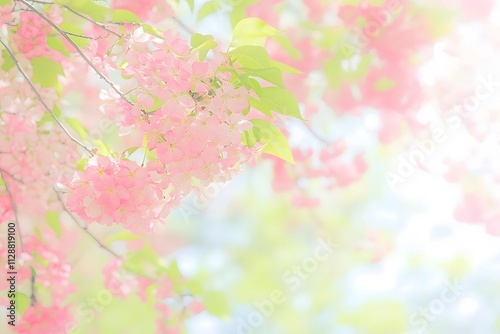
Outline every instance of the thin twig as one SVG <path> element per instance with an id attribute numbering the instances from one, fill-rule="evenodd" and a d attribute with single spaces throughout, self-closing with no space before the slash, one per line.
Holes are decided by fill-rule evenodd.
<path id="1" fill-rule="evenodd" d="M 312 135 L 321 142 L 329 146 L 330 142 L 318 135 L 313 129 L 307 122 L 303 122 L 304 125 L 311 135 Z"/>
<path id="2" fill-rule="evenodd" d="M 31 306 L 35 306 L 35 305 L 37 302 L 35 291 L 35 277 L 33 268 L 30 265 L 31 271 L 31 297 L 30 295 Z"/>
<path id="3" fill-rule="evenodd" d="M 121 256 L 116 253 L 108 247 L 105 245 L 95 236 L 88 230 L 87 226 L 83 226 L 79 223 L 77 218 L 74 215 L 66 206 L 58 191 L 55 188 L 54 191 L 55 191 L 59 201 L 63 207 L 63 209 L 72 219 L 76 224 L 80 228 L 94 240 L 99 246 L 100 247 L 105 250 L 112 255 L 117 258 L 121 258 Z"/>
<path id="4" fill-rule="evenodd" d="M 40 12 L 36 8 L 30 4 L 25 0 L 18 0 L 27 6 L 32 11 L 54 28 L 60 34 L 74 47 L 77 52 L 82 58 L 98 75 L 102 79 L 125 101 L 131 105 L 133 104 L 114 84 L 111 80 L 106 77 L 102 72 L 98 70 L 95 66 L 90 60 L 69 36 L 54 23 Z"/>
<path id="5" fill-rule="evenodd" d="M 3 170 L 0 170 L 0 175 L 3 179 L 5 188 L 11 202 L 12 207 L 14 214 L 15 219 L 19 236 L 21 247 L 22 252 L 24 252 L 24 246 L 20 225 L 17 206 L 15 201 L 11 190 L 6 178 L 5 178 Z"/>
<path id="6" fill-rule="evenodd" d="M 18 214 L 17 204 L 15 202 L 12 192 L 8 183 L 4 175 L 7 175 L 13 179 L 16 180 L 12 175 L 8 173 L 4 170 L 0 168 L 0 176 L 2 177 L 6 191 L 10 199 L 13 211 L 14 211 L 14 215 L 19 236 L 20 243 L 22 252 L 25 252 L 20 225 Z M 31 265 L 30 267 L 31 271 L 31 294 L 30 298 L 31 302 L 31 306 L 35 305 L 37 301 L 36 299 L 34 286 L 35 278 L 33 273 L 34 271 Z"/>
<path id="7" fill-rule="evenodd" d="M 46 2 L 38 0 L 28 0 L 33 3 L 43 4 L 47 5 L 54 4 L 53 2 Z"/>
<path id="8" fill-rule="evenodd" d="M 95 25 L 111 34 L 115 35 L 117 37 L 121 38 L 122 36 L 114 31 L 110 29 L 109 29 L 104 25 L 97 22 L 89 18 L 84 15 L 79 13 L 69 7 L 65 6 L 63 7 L 65 8 L 73 13 L 78 16 L 90 22 Z"/>
<path id="9" fill-rule="evenodd" d="M 12 51 L 2 39 L 0 39 L 0 43 L 4 46 L 6 50 L 9 54 L 11 58 L 14 62 L 17 68 L 22 75 L 28 83 L 40 102 L 46 110 L 57 123 L 70 139 L 77 144 L 93 155 L 92 151 L 88 148 L 82 143 L 72 136 L 62 123 L 48 106 L 43 99 L 34 84 L 21 66 L 18 60 Z"/>
<path id="10" fill-rule="evenodd" d="M 191 29 L 176 17 L 173 17 L 173 20 L 177 22 L 183 29 L 191 35 L 194 35 L 195 33 L 195 32 L 191 30 Z"/>
<path id="11" fill-rule="evenodd" d="M 5 174 L 14 180 L 19 183 L 23 184 L 25 183 L 21 180 L 15 177 L 10 173 L 8 172 L 4 169 L 0 167 L 0 172 L 4 173 Z M 0 152 L 0 153 L 4 153 L 2 152 Z"/>
<path id="12" fill-rule="evenodd" d="M 88 36 L 75 33 L 70 32 L 63 30 L 63 32 L 67 35 L 68 35 L 81 38 L 93 40 L 99 39 L 97 38 L 96 38 Z"/>

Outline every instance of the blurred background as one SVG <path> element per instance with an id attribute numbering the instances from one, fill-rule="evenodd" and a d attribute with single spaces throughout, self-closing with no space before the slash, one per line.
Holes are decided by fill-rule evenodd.
<path id="1" fill-rule="evenodd" d="M 198 22 L 196 15 L 185 14 L 185 24 L 214 34 L 219 40 L 229 42 L 232 22 L 243 11 L 285 31 L 292 44 L 271 40 L 271 56 L 299 69 L 303 74 L 286 76 L 286 87 L 295 93 L 307 122 L 283 120 L 283 128 L 287 129 L 297 165 L 290 165 L 269 157 L 226 185 L 207 190 L 206 200 L 191 200 L 166 224 L 188 244 L 173 251 L 182 272 L 189 276 L 204 275 L 211 287 L 224 292 L 229 304 L 226 321 L 203 312 L 188 323 L 189 333 L 306 333 L 337 334 L 470 333 L 487 334 L 500 333 L 500 280 L 499 139 L 500 66 L 498 62 L 500 3 L 496 1 L 244 1 L 222 5 Z M 360 42 L 359 32 L 372 25 L 377 31 Z M 196 2 L 196 8 L 207 8 L 206 2 Z M 319 255 L 318 246 L 327 250 Z"/>
<path id="2" fill-rule="evenodd" d="M 284 75 L 285 86 L 297 97 L 305 122 L 277 116 L 278 125 L 287 134 L 296 164 L 291 164 L 264 153 L 227 184 L 213 184 L 198 195 L 192 193 L 155 233 L 133 236 L 118 227 L 109 228 L 92 224 L 91 229 L 115 251 L 152 249 L 168 261 L 176 260 L 179 272 L 188 280 L 191 289 L 205 297 L 205 310 L 186 321 L 185 332 L 191 334 L 493 334 L 500 333 L 500 61 L 500 0 L 216 0 L 194 2 L 194 13 L 185 1 L 171 3 L 181 23 L 172 21 L 164 24 L 188 40 L 194 31 L 214 35 L 222 52 L 228 48 L 235 24 L 244 16 L 257 17 L 284 32 L 266 43 L 271 57 L 301 71 Z M 76 245 L 68 257 L 76 274 L 70 281 L 80 287 L 70 299 L 77 305 L 96 295 L 105 284 L 101 272 L 109 260 L 89 238 L 67 231 L 63 242 Z M 82 327 L 82 333 L 153 333 L 155 317 L 142 310 L 135 294 L 104 307 Z M 72 101 L 74 110 L 96 108 L 97 102 L 87 101 L 76 93 Z M 99 123 L 89 116 L 86 126 L 93 128 Z M 60 217 L 67 226 L 74 223 L 67 217 Z M 97 78 L 90 83 L 100 90 Z"/>

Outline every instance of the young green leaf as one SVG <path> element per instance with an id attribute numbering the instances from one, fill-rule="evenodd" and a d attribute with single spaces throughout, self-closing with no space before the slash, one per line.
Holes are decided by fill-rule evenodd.
<path id="1" fill-rule="evenodd" d="M 234 29 L 233 35 L 233 39 L 230 45 L 234 47 L 246 45 L 264 46 L 266 39 L 269 37 L 277 34 L 278 30 L 262 21 L 261 19 L 255 18 L 247 18 L 242 20 L 237 23 Z"/>
<path id="2" fill-rule="evenodd" d="M 295 74 L 301 74 L 302 72 L 290 66 L 280 62 L 274 60 L 270 60 L 270 65 L 277 68 L 283 72 Z"/>
<path id="3" fill-rule="evenodd" d="M 31 63 L 33 70 L 33 74 L 32 81 L 35 83 L 40 83 L 42 87 L 59 87 L 58 75 L 64 75 L 64 70 L 61 63 L 55 61 L 47 57 L 41 56 L 43 57 L 34 57 L 31 59 Z"/>
<path id="4" fill-rule="evenodd" d="M 288 145 L 287 139 L 279 129 L 271 123 L 261 119 L 254 119 L 250 121 L 253 123 L 254 127 L 258 129 L 262 135 L 260 141 L 264 144 L 263 148 L 263 152 L 271 154 L 276 156 L 293 164 L 295 163 L 292 153 Z"/>
<path id="5" fill-rule="evenodd" d="M 265 103 L 252 97 L 249 97 L 250 106 L 260 111 L 267 116 L 272 118 L 272 111 L 270 107 Z"/>
<path id="6" fill-rule="evenodd" d="M 219 1 L 217 0 L 212 0 L 207 2 L 199 9 L 198 16 L 197 20 L 200 21 L 204 19 L 206 17 L 212 14 L 217 11 L 220 7 L 221 6 Z"/>
<path id="7" fill-rule="evenodd" d="M 112 21 L 121 22 L 141 23 L 141 19 L 134 13 L 130 11 L 126 10 L 113 10 L 112 13 L 111 17 Z"/>
<path id="8" fill-rule="evenodd" d="M 99 5 L 90 0 L 56 0 L 55 3 L 62 6 L 65 6 L 81 14 L 87 15 L 95 21 L 100 22 L 105 22 L 107 17 L 110 13 L 110 9 Z"/>
<path id="9" fill-rule="evenodd" d="M 300 109 L 297 101 L 291 93 L 285 89 L 277 87 L 265 87 L 260 90 L 256 92 L 262 102 L 268 105 L 272 110 L 281 114 L 294 117 L 299 119 L 304 120 L 300 112 Z"/>
<path id="10" fill-rule="evenodd" d="M 270 67 L 271 61 L 268 53 L 264 47 L 261 46 L 245 45 L 234 49 L 227 54 L 230 59 L 234 62 L 238 62 L 241 66 L 254 69 L 261 69 L 265 68 Z"/>
<path id="11" fill-rule="evenodd" d="M 216 47 L 217 43 L 214 41 L 213 36 L 209 35 L 195 34 L 191 37 L 191 45 L 193 49 L 191 50 L 199 52 L 200 60 L 203 61 L 206 57 L 208 51 Z"/>
<path id="12" fill-rule="evenodd" d="M 212 314 L 219 317 L 227 317 L 230 313 L 230 309 L 226 297 L 222 292 L 215 291 L 211 291 L 204 294 L 203 303 L 205 306 L 207 311 Z"/>
<path id="13" fill-rule="evenodd" d="M 6 50 L 2 50 L 2 54 L 3 62 L 2 69 L 6 72 L 15 67 L 15 63 Z"/>
<path id="14" fill-rule="evenodd" d="M 55 211 L 47 211 L 45 216 L 49 226 L 53 229 L 59 239 L 61 236 L 62 231 L 61 227 L 59 213 Z"/>
<path id="15" fill-rule="evenodd" d="M 73 118 L 65 118 L 66 123 L 68 123 L 78 134 L 83 140 L 86 140 L 88 137 L 88 132 L 84 126 L 82 124 L 79 119 Z"/>
<path id="16" fill-rule="evenodd" d="M 283 83 L 282 73 L 278 68 L 274 67 L 260 69 L 256 69 L 245 67 L 241 67 L 240 70 L 250 75 L 255 77 L 259 77 L 279 87 L 284 87 L 284 81 Z"/>
<path id="17" fill-rule="evenodd" d="M 16 292 L 15 294 L 16 304 L 16 309 L 20 316 L 22 316 L 31 303 L 31 299 L 25 294 L 20 292 Z"/>

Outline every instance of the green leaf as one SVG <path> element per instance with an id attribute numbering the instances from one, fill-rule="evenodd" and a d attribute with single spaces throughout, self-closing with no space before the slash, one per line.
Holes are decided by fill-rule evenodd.
<path id="1" fill-rule="evenodd" d="M 61 227 L 59 213 L 55 211 L 47 211 L 45 217 L 47 221 L 49 226 L 53 229 L 59 239 L 61 236 L 62 231 Z"/>
<path id="2" fill-rule="evenodd" d="M 68 16 L 64 21 L 63 23 L 59 25 L 61 29 L 70 33 L 79 35 L 83 35 L 83 31 L 80 27 L 80 26 L 72 22 Z M 91 40 L 81 37 L 73 36 L 71 35 L 66 36 L 71 39 L 78 47 L 83 48 L 87 47 L 89 45 L 90 41 Z M 67 16 L 65 12 L 63 12 L 63 16 Z"/>
<path id="3" fill-rule="evenodd" d="M 165 271 L 169 278 L 173 280 L 179 280 L 182 276 L 182 275 L 178 266 L 178 265 L 177 261 L 172 261 L 168 267 L 168 268 L 165 269 Z"/>
<path id="4" fill-rule="evenodd" d="M 203 303 L 207 311 L 212 314 L 219 317 L 227 317 L 230 313 L 230 309 L 225 294 L 221 292 L 217 291 L 209 291 L 204 294 Z"/>
<path id="5" fill-rule="evenodd" d="M 88 132 L 85 127 L 81 124 L 80 120 L 75 118 L 65 118 L 66 123 L 68 123 L 78 134 L 83 140 L 86 140 L 88 137 Z"/>
<path id="6" fill-rule="evenodd" d="M 121 22 L 141 23 L 141 19 L 134 13 L 128 10 L 123 10 L 119 9 L 121 10 L 113 10 L 112 13 L 111 17 L 112 21 Z"/>
<path id="7" fill-rule="evenodd" d="M 35 280 L 36 282 L 37 274 L 33 267 L 29 267 L 31 268 L 31 274 L 33 278 L 34 282 Z"/>
<path id="8" fill-rule="evenodd" d="M 263 148 L 263 152 L 271 154 L 276 156 L 293 164 L 295 163 L 292 153 L 288 145 L 287 139 L 280 130 L 271 123 L 261 119 L 254 119 L 250 122 L 259 130 L 262 135 L 260 141 L 264 144 Z"/>
<path id="9" fill-rule="evenodd" d="M 128 157 L 129 157 L 133 154 L 139 149 L 142 147 L 132 147 L 124 151 L 124 153 L 126 152 L 128 153 Z"/>
<path id="10" fill-rule="evenodd" d="M 111 154 L 107 147 L 102 141 L 98 140 L 94 140 L 93 143 L 97 148 L 98 150 L 99 155 L 104 156 L 111 156 Z"/>
<path id="11" fill-rule="evenodd" d="M 249 99 L 250 105 L 254 108 L 260 111 L 267 116 L 273 118 L 271 108 L 266 104 L 250 96 Z"/>
<path id="12" fill-rule="evenodd" d="M 12 3 L 12 0 L 0 0 L 0 6 L 9 5 L 13 4 Z"/>
<path id="13" fill-rule="evenodd" d="M 84 157 L 83 157 L 76 162 L 76 166 L 77 170 L 82 171 L 84 171 L 87 165 L 88 161 L 88 159 Z"/>
<path id="14" fill-rule="evenodd" d="M 192 51 L 199 52 L 200 60 L 203 61 L 206 57 L 208 51 L 216 47 L 217 43 L 214 41 L 213 36 L 209 35 L 207 35 L 197 34 L 199 33 L 195 34 L 191 37 L 191 41 Z"/>
<path id="15" fill-rule="evenodd" d="M 33 258 L 38 262 L 42 264 L 44 267 L 48 267 L 48 266 L 50 263 L 50 261 L 40 256 L 38 252 L 35 251 L 31 254 L 33 254 Z M 41 240 L 43 240 L 42 238 Z M 40 233 L 41 235 L 41 232 Z"/>
<path id="16" fill-rule="evenodd" d="M 245 13 L 246 7 L 242 5 L 234 7 L 230 15 L 231 28 L 232 27 L 234 28 L 237 24 L 239 22 L 245 18 L 246 16 L 246 11 Z"/>
<path id="17" fill-rule="evenodd" d="M 144 32 L 145 32 L 156 37 L 163 39 L 163 36 L 159 30 L 152 26 L 148 24 L 144 24 L 142 25 Z"/>
<path id="18" fill-rule="evenodd" d="M 252 130 L 248 131 L 244 131 L 242 135 L 242 141 L 247 147 L 252 148 L 260 141 L 262 137 L 262 133 L 261 132 L 258 128 L 254 126 Z"/>
<path id="19" fill-rule="evenodd" d="M 158 256 L 154 250 L 148 242 L 142 249 L 135 253 L 133 253 L 125 260 L 124 264 L 124 268 L 129 271 L 133 273 L 140 274 L 148 274 L 148 270 L 152 269 L 154 270 L 161 269 L 158 260 Z"/>
<path id="20" fill-rule="evenodd" d="M 239 69 L 250 75 L 255 77 L 259 77 L 275 85 L 280 87 L 284 87 L 283 79 L 282 77 L 282 73 L 278 68 L 274 67 L 260 69 L 256 69 L 244 67 L 242 67 Z"/>
<path id="21" fill-rule="evenodd" d="M 47 57 L 35 57 L 31 59 L 31 63 L 33 70 L 33 74 L 32 81 L 35 83 L 40 83 L 42 87 L 46 88 L 49 87 L 56 87 L 56 89 L 60 87 L 58 75 L 64 75 L 64 70 L 61 64 Z"/>
<path id="22" fill-rule="evenodd" d="M 55 122 L 54 118 L 53 118 L 49 112 L 45 112 L 42 118 L 38 123 L 37 121 L 37 126 L 40 127 L 49 122 Z M 61 114 L 61 110 L 56 106 L 54 106 L 53 111 L 54 115 L 58 118 L 59 118 Z"/>
<path id="23" fill-rule="evenodd" d="M 112 235 L 105 239 L 105 244 L 109 246 L 110 245 L 114 242 L 118 241 L 122 241 L 135 240 L 140 239 L 139 236 L 136 235 L 128 231 L 122 231 L 122 232 Z"/>
<path id="24" fill-rule="evenodd" d="M 35 234 L 39 240 L 44 241 L 44 240 L 39 227 L 37 225 L 34 229 Z"/>
<path id="25" fill-rule="evenodd" d="M 187 0 L 189 7 L 192 13 L 194 10 L 194 0 Z"/>
<path id="26" fill-rule="evenodd" d="M 268 53 L 266 49 L 261 46 L 245 45 L 234 49 L 227 54 L 229 58 L 233 61 L 238 63 L 244 67 L 255 69 L 260 69 L 270 67 L 271 61 Z"/>
<path id="27" fill-rule="evenodd" d="M 327 76 L 329 83 L 332 87 L 336 88 L 340 87 L 344 83 L 354 83 L 366 76 L 369 70 L 372 59 L 372 56 L 368 55 L 363 55 L 360 62 L 358 63 L 356 68 L 352 71 L 347 71 L 342 67 L 341 62 L 342 59 L 340 58 L 325 62 L 324 66 L 324 70 Z"/>
<path id="28" fill-rule="evenodd" d="M 220 7 L 221 6 L 219 1 L 217 0 L 213 0 L 206 2 L 200 9 L 198 15 L 198 21 L 200 21 L 209 15 L 212 14 L 217 11 Z"/>
<path id="29" fill-rule="evenodd" d="M 21 317 L 30 305 L 31 304 L 31 300 L 30 297 L 29 297 L 23 293 L 19 292 L 17 292 L 15 293 L 16 305 L 16 309 L 20 316 L 21 314 Z"/>
<path id="30" fill-rule="evenodd" d="M 270 63 L 272 66 L 277 68 L 283 72 L 295 74 L 301 74 L 302 72 L 290 66 L 283 63 L 277 61 L 271 60 Z"/>
<path id="31" fill-rule="evenodd" d="M 237 23 L 234 29 L 233 35 L 233 39 L 230 45 L 234 47 L 238 46 L 247 45 L 264 46 L 266 38 L 277 34 L 278 30 L 267 24 L 260 19 L 256 18 L 245 18 Z"/>
<path id="32" fill-rule="evenodd" d="M 52 49 L 58 51 L 65 56 L 68 57 L 70 54 L 63 41 L 54 35 L 48 35 L 47 38 L 47 45 Z"/>
<path id="33" fill-rule="evenodd" d="M 105 22 L 110 13 L 110 9 L 99 5 L 90 0 L 55 0 L 56 4 L 70 8 L 78 13 L 87 15 L 95 21 L 100 22 Z"/>
<path id="34" fill-rule="evenodd" d="M 288 91 L 282 88 L 276 87 L 266 87 L 256 92 L 262 102 L 268 105 L 272 110 L 281 114 L 294 117 L 303 120 L 305 119 L 301 115 L 299 106 L 297 101 L 293 95 Z"/>
<path id="35" fill-rule="evenodd" d="M 386 91 L 391 89 L 396 86 L 396 85 L 395 81 L 385 77 L 384 77 L 380 79 L 375 83 L 375 89 L 379 91 Z"/>
<path id="36" fill-rule="evenodd" d="M 8 71 L 14 67 L 15 67 L 15 63 L 13 59 L 11 58 L 9 54 L 6 50 L 2 50 L 2 54 L 3 62 L 2 69 L 7 72 Z"/>
<path id="37" fill-rule="evenodd" d="M 302 57 L 302 53 L 298 48 L 294 47 L 291 41 L 287 36 L 283 34 L 279 34 L 272 37 L 272 39 L 278 43 L 285 51 L 287 51 L 290 56 L 295 59 L 299 59 Z"/>

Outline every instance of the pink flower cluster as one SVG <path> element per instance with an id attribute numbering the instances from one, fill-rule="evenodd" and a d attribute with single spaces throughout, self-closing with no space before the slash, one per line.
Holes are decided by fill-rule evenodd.
<path id="1" fill-rule="evenodd" d="M 36 14 L 31 12 L 23 11 L 20 14 L 20 18 L 19 27 L 16 33 L 12 37 L 17 48 L 24 54 L 27 59 L 31 59 L 31 58 L 45 55 L 47 52 L 47 48 L 46 44 L 47 40 L 47 35 L 51 32 L 51 28 L 49 24 Z"/>
<path id="2" fill-rule="evenodd" d="M 140 1 L 132 0 L 114 0 L 112 6 L 113 9 L 117 9 L 128 10 L 134 13 L 143 20 L 149 20 L 156 23 L 171 17 L 174 15 L 173 9 L 170 6 L 167 1 L 161 0 L 144 0 Z"/>
<path id="3" fill-rule="evenodd" d="M 42 333 L 47 334 L 64 334 L 68 333 L 68 330 L 73 322 L 73 318 L 70 311 L 69 307 L 63 307 L 55 305 L 54 306 L 46 307 L 39 303 L 34 306 L 28 308 L 21 318 L 18 325 L 15 328 L 17 333 L 22 334 L 38 334 Z"/>
<path id="4" fill-rule="evenodd" d="M 171 202 L 163 198 L 162 189 L 169 187 L 164 178 L 152 167 L 144 168 L 131 161 L 98 156 L 91 159 L 84 172 L 76 172 L 70 184 L 67 205 L 70 210 L 76 213 L 83 219 L 87 221 L 93 221 L 107 225 L 114 223 L 120 223 L 130 229 L 140 225 L 149 229 L 153 228 L 155 222 L 159 221 L 168 215 Z"/>
<path id="5" fill-rule="evenodd" d="M 14 19 L 14 15 L 13 17 L 12 12 L 13 6 L 11 5 L 2 5 L 4 6 L 0 6 L 0 27 L 4 25 L 5 24 L 11 24 Z"/>
<path id="6" fill-rule="evenodd" d="M 188 43 L 167 31 L 161 40 L 146 33 L 140 28 L 133 32 L 125 42 L 126 47 L 121 53 L 126 64 L 121 74 L 132 83 L 131 93 L 127 96 L 133 104 L 122 98 L 112 90 L 102 92 L 101 97 L 104 101 L 100 109 L 111 118 L 116 119 L 124 126 L 132 129 L 147 141 L 148 160 L 145 166 L 124 160 L 102 158 L 92 159 L 91 163 L 84 172 L 78 172 L 68 185 L 70 189 L 68 207 L 86 221 L 95 221 L 103 224 L 120 223 L 131 229 L 136 223 L 150 228 L 168 214 L 171 207 L 190 192 L 216 181 L 225 181 L 238 172 L 240 163 L 248 160 L 252 151 L 242 143 L 242 132 L 251 129 L 252 124 L 245 120 L 244 112 L 249 106 L 247 89 L 232 82 L 230 73 L 218 70 L 221 65 L 231 66 L 220 61 L 215 65 L 199 61 L 197 53 L 190 53 Z"/>

